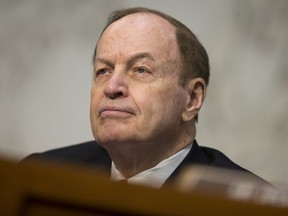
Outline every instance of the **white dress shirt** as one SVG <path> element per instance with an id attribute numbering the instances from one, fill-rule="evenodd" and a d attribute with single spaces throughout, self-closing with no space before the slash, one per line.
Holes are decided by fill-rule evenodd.
<path id="1" fill-rule="evenodd" d="M 147 170 L 141 172 L 127 179 L 127 183 L 130 184 L 134 184 L 148 186 L 156 188 L 160 188 L 165 182 L 168 178 L 179 165 L 187 155 L 192 147 L 192 143 L 185 148 L 168 158 L 162 161 L 155 166 Z M 116 167 L 113 161 L 112 160 L 111 173 L 111 180 L 115 181 L 119 181 L 125 179 L 125 178 Z"/>

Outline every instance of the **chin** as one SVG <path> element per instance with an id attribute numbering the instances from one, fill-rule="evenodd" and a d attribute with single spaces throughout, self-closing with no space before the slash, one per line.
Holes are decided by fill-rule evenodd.
<path id="1" fill-rule="evenodd" d="M 110 131 L 107 133 L 99 133 L 95 136 L 97 137 L 96 140 L 97 141 L 101 144 L 106 144 L 104 145 L 111 143 L 116 143 L 127 142 L 127 137 L 123 136 L 123 133 Z"/>
<path id="2" fill-rule="evenodd" d="M 113 133 L 109 133 L 111 134 L 101 135 L 99 134 L 96 139 L 96 140 L 101 146 L 106 147 L 112 146 L 115 147 L 115 145 L 128 145 L 132 144 L 135 145 L 135 143 L 141 143 L 144 141 L 139 138 L 140 137 L 134 136 L 130 136 L 133 134 L 127 134 L 119 133 L 121 134 Z"/>

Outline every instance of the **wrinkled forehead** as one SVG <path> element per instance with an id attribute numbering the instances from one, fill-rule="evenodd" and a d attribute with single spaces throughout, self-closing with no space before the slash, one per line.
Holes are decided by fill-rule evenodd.
<path id="1" fill-rule="evenodd" d="M 123 45 L 124 43 L 128 46 L 132 44 L 139 47 L 144 46 L 153 46 L 164 51 L 167 49 L 170 50 L 178 50 L 175 27 L 169 22 L 163 18 L 157 15 L 150 13 L 137 13 L 128 15 L 114 22 L 107 27 L 101 36 L 98 42 L 98 47 L 109 46 L 108 44 L 112 41 L 114 42 L 113 46 L 117 46 L 118 43 Z"/>

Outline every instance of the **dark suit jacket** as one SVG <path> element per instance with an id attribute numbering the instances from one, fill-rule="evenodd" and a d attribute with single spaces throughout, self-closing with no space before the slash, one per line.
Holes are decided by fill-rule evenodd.
<path id="1" fill-rule="evenodd" d="M 41 153 L 32 154 L 23 160 L 43 160 L 55 162 L 67 163 L 90 167 L 96 171 L 105 171 L 110 174 L 111 164 L 111 159 L 106 150 L 102 147 L 95 141 L 92 141 L 83 143 L 66 147 L 60 148 Z M 221 152 L 215 149 L 204 147 L 199 146 L 195 140 L 191 149 L 188 154 L 181 163 L 167 180 L 164 185 L 173 180 L 187 165 L 191 165 L 195 164 L 199 165 L 203 165 L 222 168 L 247 172 L 249 173 L 257 179 L 261 181 L 265 181 L 259 177 L 250 172 L 231 161 L 228 157 Z"/>

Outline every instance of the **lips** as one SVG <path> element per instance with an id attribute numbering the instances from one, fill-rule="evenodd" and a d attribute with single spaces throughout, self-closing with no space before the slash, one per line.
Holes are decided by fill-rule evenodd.
<path id="1" fill-rule="evenodd" d="M 134 115 L 133 111 L 129 108 L 125 107 L 113 106 L 105 106 L 99 109 L 99 116 L 102 118 L 124 118 L 131 117 L 131 115 Z"/>

